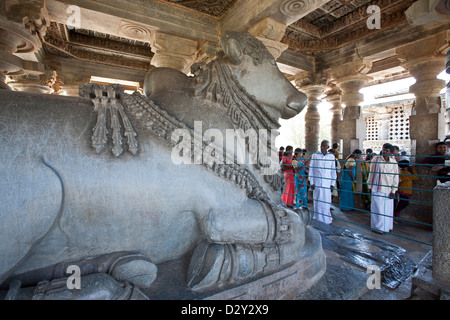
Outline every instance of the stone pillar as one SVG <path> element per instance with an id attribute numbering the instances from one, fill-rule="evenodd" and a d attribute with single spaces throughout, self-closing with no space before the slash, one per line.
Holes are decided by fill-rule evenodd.
<path id="1" fill-rule="evenodd" d="M 450 182 L 436 187 L 433 192 L 433 267 L 432 267 L 434 279 L 450 282 L 450 238 L 448 234 L 450 229 L 450 208 L 449 204 L 450 192 Z"/>
<path id="2" fill-rule="evenodd" d="M 410 119 L 411 140 L 415 143 L 415 149 L 411 151 L 417 155 L 427 155 L 435 152 L 434 145 L 437 141 L 443 139 L 446 133 L 444 112 L 442 108 L 439 93 L 445 86 L 445 81 L 436 78 L 445 68 L 445 55 L 448 49 L 450 41 L 450 31 L 444 31 L 401 47 L 396 48 L 396 52 L 399 59 L 403 61 L 402 66 L 416 79 L 416 83 L 410 87 L 410 92 L 415 95 L 416 101 Z"/>
<path id="3" fill-rule="evenodd" d="M 307 110 L 305 116 L 305 147 L 309 153 L 315 152 L 319 150 L 319 146 L 320 142 L 319 140 L 320 128 L 320 115 L 318 110 L 318 106 L 322 101 L 318 98 L 323 95 L 327 87 L 323 85 L 310 85 L 300 89 L 308 96 L 308 101 Z"/>
<path id="4" fill-rule="evenodd" d="M 178 70 L 186 74 L 190 72 L 190 67 L 195 61 L 198 50 L 198 45 L 197 41 L 159 32 L 156 32 L 152 41 L 151 42 L 152 51 L 154 55 L 152 59 L 151 64 L 157 67 L 166 67 Z"/>
<path id="5" fill-rule="evenodd" d="M 298 89 L 306 94 L 308 98 L 307 110 L 305 116 L 305 147 L 310 154 L 319 150 L 320 117 L 318 110 L 318 106 L 322 101 L 318 99 L 323 95 L 325 91 L 331 89 L 326 86 L 325 78 L 320 74 L 313 74 L 309 72 L 303 72 L 295 76 L 295 84 Z"/>
<path id="6" fill-rule="evenodd" d="M 444 69 L 445 63 L 444 55 L 439 57 L 433 57 L 407 62 L 404 66 L 416 80 L 416 83 L 410 87 L 410 92 L 414 94 L 416 98 L 415 107 L 413 108 L 410 120 L 411 139 L 415 141 L 415 154 L 419 156 L 428 155 L 435 152 L 434 145 L 437 141 L 444 138 L 445 134 L 445 116 L 442 109 L 439 94 L 441 90 L 445 87 L 445 81 L 437 78 L 438 74 Z"/>
<path id="7" fill-rule="evenodd" d="M 410 118 L 410 135 L 412 142 L 412 160 L 417 163 L 416 169 L 421 178 L 413 183 L 413 189 L 420 189 L 425 191 L 414 191 L 411 200 L 414 200 L 402 215 L 407 219 L 432 224 L 432 204 L 433 200 L 432 191 L 436 184 L 436 179 L 426 176 L 436 176 L 429 168 L 419 164 L 423 157 L 435 153 L 435 144 L 445 137 L 446 131 L 445 115 L 439 95 L 440 91 L 445 87 L 445 81 L 436 78 L 445 68 L 445 57 L 444 50 L 449 46 L 450 32 L 444 31 L 401 47 L 396 48 L 397 57 L 403 61 L 402 67 L 406 69 L 416 79 L 416 83 L 410 87 L 410 92 L 414 94 L 416 99 Z"/>
<path id="8" fill-rule="evenodd" d="M 331 90 L 326 92 L 326 100 L 333 106 L 330 110 L 333 114 L 331 125 L 331 143 L 335 142 L 339 143 L 340 136 L 339 131 L 340 124 L 343 119 L 343 109 L 341 101 L 341 94 L 338 88 L 334 88 Z"/>
<path id="9" fill-rule="evenodd" d="M 404 66 L 416 80 L 416 83 L 410 87 L 410 92 L 414 93 L 416 97 L 415 105 L 410 116 L 410 137 L 412 141 L 411 160 L 417 163 L 416 170 L 421 179 L 413 182 L 413 188 L 426 191 L 414 191 L 411 200 L 413 200 L 403 214 L 403 218 L 419 221 L 429 224 L 433 224 L 432 208 L 433 198 L 431 190 L 436 186 L 436 179 L 431 177 L 436 175 L 426 166 L 420 164 L 426 155 L 435 154 L 435 144 L 445 136 L 445 115 L 442 109 L 439 93 L 445 86 L 445 81 L 437 79 L 437 75 L 444 69 L 445 63 L 444 57 L 429 57 L 431 58 L 416 59 L 408 62 Z"/>
<path id="10" fill-rule="evenodd" d="M 360 104 L 364 101 L 364 95 L 359 92 L 366 84 L 370 77 L 361 74 L 357 74 L 343 78 L 337 79 L 337 87 L 342 91 L 341 99 L 341 103 L 346 105 L 344 112 L 343 119 L 341 123 L 339 132 L 340 134 L 340 139 L 343 139 L 342 152 L 343 153 L 342 157 L 344 158 L 349 154 L 356 149 L 363 149 L 363 144 L 366 134 L 366 125 L 363 117 L 362 116 L 361 108 Z"/>

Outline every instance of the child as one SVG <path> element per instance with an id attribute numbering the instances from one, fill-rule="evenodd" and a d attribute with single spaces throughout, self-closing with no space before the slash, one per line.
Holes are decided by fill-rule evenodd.
<path id="1" fill-rule="evenodd" d="M 398 188 L 398 194 L 399 200 L 396 207 L 394 211 L 394 216 L 399 217 L 401 211 L 405 209 L 409 204 L 409 199 L 412 195 L 412 181 L 418 180 L 417 173 L 414 167 L 409 167 L 409 161 L 405 160 L 401 160 L 398 164 L 400 168 L 399 175 L 400 178 Z"/>

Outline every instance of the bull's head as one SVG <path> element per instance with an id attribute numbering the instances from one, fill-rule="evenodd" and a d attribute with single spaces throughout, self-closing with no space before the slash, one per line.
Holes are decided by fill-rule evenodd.
<path id="1" fill-rule="evenodd" d="M 229 65 L 237 80 L 246 90 L 248 94 L 253 95 L 266 110 L 275 121 L 280 118 L 287 119 L 292 118 L 302 111 L 308 101 L 307 96 L 295 88 L 279 70 L 273 57 L 263 43 L 248 33 L 229 32 L 221 38 L 222 48 L 225 54 L 224 61 Z"/>

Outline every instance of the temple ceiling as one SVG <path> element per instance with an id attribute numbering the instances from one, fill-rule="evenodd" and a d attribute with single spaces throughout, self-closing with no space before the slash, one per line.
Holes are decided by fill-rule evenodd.
<path id="1" fill-rule="evenodd" d="M 406 22 L 404 11 L 416 0 L 331 0 L 302 18 L 287 26 L 286 30 L 281 42 L 289 46 L 291 50 L 312 56 L 317 56 L 337 49 L 355 41 L 363 39 L 407 23 Z M 149 43 L 135 41 L 86 29 L 70 29 L 62 23 L 52 22 L 44 38 L 44 50 L 51 55 L 69 57 L 144 70 L 149 70 L 152 56 Z M 186 10 L 187 14 L 195 12 L 220 20 L 239 0 L 159 0 L 163 3 Z M 366 27 L 367 15 L 367 9 L 369 5 L 378 5 L 383 13 L 382 19 L 383 25 L 382 30 L 372 30 Z"/>
<path id="2" fill-rule="evenodd" d="M 193 39 L 200 46 L 207 42 L 211 46 L 204 50 L 214 50 L 219 46 L 218 37 L 226 30 L 246 30 L 258 23 L 262 17 L 273 17 L 284 26 L 276 37 L 279 44 L 287 47 L 282 56 L 282 63 L 293 70 L 284 72 L 288 78 L 293 78 L 300 71 L 315 72 L 319 69 L 323 70 L 350 61 L 360 54 L 372 56 L 372 70 L 380 72 L 386 69 L 395 71 L 385 75 L 387 80 L 394 78 L 402 78 L 409 75 L 398 68 L 399 62 L 392 50 L 386 49 L 381 54 L 367 49 L 368 43 L 375 39 L 380 47 L 387 37 L 400 35 L 406 41 L 411 38 L 408 34 L 409 26 L 405 12 L 416 0 L 306 0 L 264 1 L 256 2 L 252 0 L 112 0 L 80 1 L 50 0 L 46 2 L 50 13 L 50 19 L 46 32 L 40 36 L 48 65 L 55 66 L 63 59 L 106 65 L 133 71 L 145 72 L 152 68 L 155 46 L 151 40 L 155 32 L 169 34 L 185 39 Z M 79 4 L 89 22 L 78 28 L 68 27 L 66 7 L 72 3 Z M 378 6 L 381 14 L 381 28 L 369 28 L 367 24 L 370 15 L 369 6 Z M 298 18 L 295 14 L 303 6 L 312 7 Z M 103 20 L 113 16 L 118 25 Z M 286 16 L 279 19 L 280 11 Z M 393 46 L 400 42 L 392 42 Z"/>
<path id="3" fill-rule="evenodd" d="M 217 18 L 221 18 L 238 0 L 165 0 L 165 2 L 182 6 L 205 14 L 210 15 Z"/>

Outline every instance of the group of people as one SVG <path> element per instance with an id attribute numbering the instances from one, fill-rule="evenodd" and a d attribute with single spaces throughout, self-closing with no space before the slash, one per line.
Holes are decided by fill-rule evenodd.
<path id="1" fill-rule="evenodd" d="M 279 153 L 280 169 L 284 174 L 286 185 L 282 198 L 283 203 L 288 207 L 308 207 L 307 193 L 310 188 L 313 192 L 314 219 L 331 225 L 333 219 L 331 215 L 332 194 L 337 195 L 336 191 L 339 190 L 339 206 L 341 210 L 355 210 L 355 196 L 365 202 L 371 213 L 371 230 L 378 233 L 390 232 L 393 228 L 394 222 L 393 217 L 399 217 L 401 212 L 408 206 L 412 195 L 412 182 L 418 179 L 415 167 L 411 165 L 410 159 L 405 152 L 400 153 L 400 149 L 389 143 L 384 144 L 379 155 L 367 148 L 364 159 L 362 150 L 356 149 L 344 159 L 339 159 L 338 145 L 334 143 L 331 149 L 329 141 L 323 140 L 320 146 L 320 151 L 313 153 L 310 159 L 306 159 L 307 150 L 297 148 L 294 152 L 293 146 L 281 147 Z M 450 181 L 449 166 L 445 166 L 445 160 L 449 160 L 448 149 L 449 141 L 437 143 L 435 154 L 422 160 L 421 164 L 430 164 L 442 182 Z M 357 171 L 361 173 L 361 183 L 356 180 Z M 360 192 L 356 192 L 358 182 L 362 185 Z M 357 163 L 361 164 L 360 171 L 357 168 Z"/>

